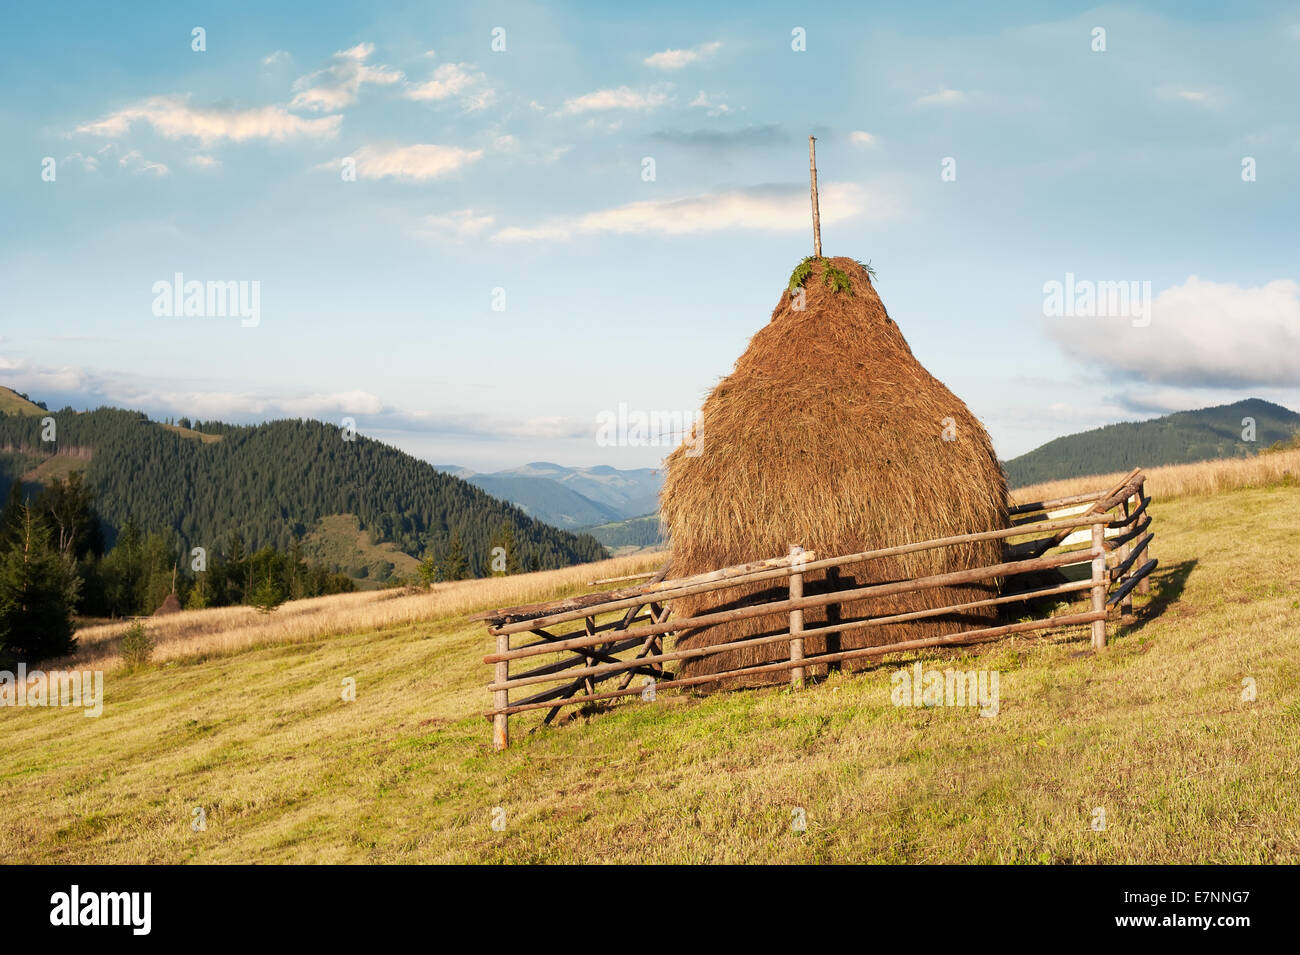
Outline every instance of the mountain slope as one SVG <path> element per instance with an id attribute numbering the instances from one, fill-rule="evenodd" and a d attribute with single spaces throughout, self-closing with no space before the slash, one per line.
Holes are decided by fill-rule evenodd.
<path id="1" fill-rule="evenodd" d="M 662 473 L 656 469 L 645 468 L 622 470 L 604 465 L 582 468 L 564 466 L 547 462 L 534 462 L 520 467 L 489 473 L 480 473 L 454 465 L 438 465 L 438 470 L 467 480 L 491 494 L 515 504 L 531 515 L 556 526 L 572 529 L 635 518 L 657 510 Z"/>
<path id="2" fill-rule="evenodd" d="M 603 557 L 605 551 L 594 539 L 560 531 L 467 483 L 392 447 L 359 435 L 348 442 L 336 427 L 315 421 L 277 421 L 251 427 L 201 422 L 193 431 L 222 438 L 216 442 L 176 433 L 135 412 L 107 408 L 79 414 L 69 408 L 57 413 L 58 445 L 41 442 L 39 417 L 0 414 L 0 446 L 16 449 L 0 456 L 6 479 L 31 471 L 33 459 L 49 458 L 60 448 L 92 449 L 84 474 L 112 536 L 129 519 L 145 530 L 170 529 L 185 547 L 222 548 L 237 531 L 248 549 L 269 544 L 283 550 L 330 515 L 353 514 L 374 543 L 390 542 L 406 554 L 447 554 L 453 535 L 459 538 L 472 573 L 483 573 L 504 524 L 511 528 L 522 567 L 552 568 Z"/>
<path id="3" fill-rule="evenodd" d="M 32 415 L 43 416 L 48 413 L 43 407 L 31 401 L 25 396 L 7 387 L 0 386 L 0 413 L 9 414 Z"/>
<path id="4" fill-rule="evenodd" d="M 589 499 L 613 508 L 618 512 L 620 518 L 636 517 L 657 509 L 659 491 L 663 484 L 662 473 L 657 469 L 646 468 L 622 470 L 606 465 L 581 468 L 567 467 L 546 462 L 533 462 L 522 467 L 497 473 L 499 475 L 513 475 L 549 478 Z"/>
<path id="5" fill-rule="evenodd" d="M 469 483 L 479 487 L 494 497 L 511 502 L 535 518 L 558 527 L 570 529 L 619 520 L 623 515 L 617 509 L 590 499 L 566 486 L 548 478 L 508 475 L 480 475 L 468 478 Z"/>
<path id="6" fill-rule="evenodd" d="M 1003 463 L 1011 487 L 1080 476 L 1126 470 L 1134 466 L 1152 467 L 1221 458 L 1248 456 L 1276 442 L 1288 440 L 1300 427 L 1300 414 L 1270 402 L 1253 398 L 1226 405 L 1176 413 L 1147 421 L 1120 423 L 1055 439 L 1028 453 Z M 1243 441 L 1244 418 L 1254 418 L 1256 430 L 1255 442 Z"/>
<path id="7" fill-rule="evenodd" d="M 584 529 L 614 554 L 645 548 L 661 548 L 668 543 L 662 524 L 656 512 L 625 520 L 588 527 Z"/>

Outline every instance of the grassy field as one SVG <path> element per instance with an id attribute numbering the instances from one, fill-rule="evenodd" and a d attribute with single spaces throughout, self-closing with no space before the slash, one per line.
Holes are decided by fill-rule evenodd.
<path id="1" fill-rule="evenodd" d="M 1300 484 L 1300 448 L 1269 451 L 1246 458 L 1232 458 L 1143 469 L 1147 479 L 1145 487 L 1149 495 L 1163 499 L 1177 497 L 1210 495 L 1241 488 Z M 1061 498 L 1112 487 L 1126 475 L 1123 471 L 1105 475 L 1058 480 L 1015 489 L 1011 495 L 1013 504 Z"/>
<path id="2" fill-rule="evenodd" d="M 1095 862 L 1297 862 L 1300 844 L 1300 562 L 1293 557 L 1300 488 L 1278 484 L 1153 503 L 1159 569 L 1152 594 L 1101 656 L 1089 653 L 1084 628 L 923 658 L 927 666 L 997 670 L 1001 711 L 991 719 L 958 707 L 895 708 L 889 674 L 916 657 L 899 657 L 870 672 L 840 675 L 796 695 L 782 688 L 703 695 L 663 693 L 655 704 L 627 700 L 546 729 L 536 714 L 514 718 L 510 751 L 491 753 L 483 654 L 492 648 L 482 624 L 466 622 L 473 609 L 551 596 L 581 587 L 589 569 L 463 584 L 453 593 L 393 597 L 369 609 L 422 600 L 417 617 L 330 637 L 354 617 L 309 623 L 286 637 L 224 641 L 191 621 L 160 646 L 160 663 L 135 672 L 109 670 L 103 716 L 95 720 L 69 709 L 5 708 L 0 770 L 0 852 L 10 862 Z M 355 679 L 355 702 L 341 699 L 344 679 Z M 205 810 L 206 830 L 191 828 L 195 807 Z M 1242 699 L 1245 679 L 1254 680 L 1256 699 Z M 1091 828 L 1098 807 L 1105 811 L 1105 830 Z"/>

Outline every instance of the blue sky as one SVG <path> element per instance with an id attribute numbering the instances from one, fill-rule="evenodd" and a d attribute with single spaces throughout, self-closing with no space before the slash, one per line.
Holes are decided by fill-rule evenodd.
<path id="1" fill-rule="evenodd" d="M 881 296 L 920 360 L 983 419 L 1004 458 L 1083 427 L 1260 395 L 1300 409 L 1300 115 L 1300 13 L 1294 6 L 1171 4 L 870 4 L 601 5 L 451 4 L 78 4 L 12 6 L 0 43 L 3 88 L 0 214 L 0 381 L 56 406 L 128 405 L 156 415 L 251 421 L 283 416 L 354 417 L 361 430 L 433 461 L 489 470 L 541 459 L 574 465 L 654 466 L 668 448 L 598 446 L 597 415 L 614 408 L 692 412 L 766 321 L 792 268 L 811 248 L 807 193 L 807 135 L 817 134 L 825 252 L 872 261 Z M 259 318 L 156 316 L 155 282 L 258 281 Z M 1069 275 L 1079 282 L 1151 283 L 1148 315 L 1045 315 L 1045 285 Z M 192 50 L 194 27 L 203 28 L 206 50 Z"/>

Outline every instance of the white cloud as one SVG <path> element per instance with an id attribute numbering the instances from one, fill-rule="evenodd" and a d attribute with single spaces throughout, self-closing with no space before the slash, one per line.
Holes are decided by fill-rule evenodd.
<path id="1" fill-rule="evenodd" d="M 166 165 L 146 159 L 138 150 L 131 150 L 119 158 L 118 163 L 119 167 L 127 169 L 138 174 L 148 174 L 160 177 L 168 175 L 170 171 Z"/>
<path id="2" fill-rule="evenodd" d="M 426 216 L 424 222 L 428 229 L 422 234 L 428 237 L 443 237 L 468 238 L 480 235 L 494 224 L 495 220 L 493 216 L 476 212 L 471 209 L 460 209 L 441 215 Z"/>
<path id="3" fill-rule="evenodd" d="M 1151 324 L 1136 328 L 1128 318 L 1052 318 L 1049 333 L 1072 355 L 1098 364 L 1119 375 L 1157 384 L 1199 387 L 1256 385 L 1294 386 L 1300 379 L 1300 282 L 1279 279 L 1254 288 L 1213 282 L 1191 276 L 1181 285 L 1164 290 L 1151 303 Z"/>
<path id="4" fill-rule="evenodd" d="M 187 160 L 188 164 L 196 168 L 205 170 L 214 169 L 222 165 L 221 161 L 211 156 L 202 154 L 197 154 L 190 156 Z"/>
<path id="5" fill-rule="evenodd" d="M 921 96 L 915 101 L 919 105 L 929 106 L 934 105 L 945 106 L 958 105 L 967 101 L 969 97 L 967 93 L 960 91 L 941 87 L 937 92 Z"/>
<path id="6" fill-rule="evenodd" d="M 38 366 L 25 359 L 10 359 L 0 356 L 0 371 L 4 377 L 4 384 L 18 391 L 28 393 L 41 400 L 46 393 L 55 392 L 64 393 L 85 391 L 92 379 L 83 369 L 72 366 Z"/>
<path id="7" fill-rule="evenodd" d="M 719 50 L 722 45 L 720 41 L 713 41 L 688 49 L 669 49 L 655 53 L 645 58 L 644 63 L 649 66 L 665 70 L 676 70 L 711 57 Z"/>
<path id="8" fill-rule="evenodd" d="M 506 418 L 474 412 L 408 410 L 387 405 L 376 394 L 360 389 L 326 392 L 281 394 L 255 391 L 199 391 L 173 387 L 170 382 L 151 381 L 126 375 L 104 374 L 75 366 L 37 366 L 28 361 L 0 357 L 0 379 L 5 385 L 56 406 L 69 401 L 87 408 L 103 404 L 143 410 L 155 416 L 178 415 L 237 423 L 285 418 L 308 418 L 336 422 L 343 416 L 355 416 L 365 432 L 387 431 L 397 436 L 407 433 L 450 435 L 489 439 L 541 438 L 545 439 L 584 438 L 590 441 L 591 421 L 552 416 L 525 418 Z"/>
<path id="9" fill-rule="evenodd" d="M 731 112 L 730 107 L 721 99 L 720 95 L 712 95 L 701 90 L 689 104 L 689 108 L 702 108 L 706 110 L 706 114 L 711 117 L 717 117 Z"/>
<path id="10" fill-rule="evenodd" d="M 328 66 L 299 78 L 294 84 L 295 95 L 290 104 L 291 108 L 322 112 L 334 112 L 357 102 L 362 85 L 391 85 L 402 81 L 405 75 L 400 71 L 384 65 L 371 66 L 365 62 L 373 52 L 374 44 L 362 43 L 348 49 L 336 52 Z"/>
<path id="11" fill-rule="evenodd" d="M 786 231 L 809 228 L 808 192 L 804 186 L 769 185 L 704 194 L 672 200 L 657 200 L 636 202 L 575 217 L 553 219 L 532 227 L 509 227 L 494 234 L 492 240 L 500 242 L 550 241 L 568 239 L 578 235 L 603 233 L 680 235 L 730 230 Z M 851 219 L 866 212 L 885 214 L 884 208 L 855 183 L 826 183 L 821 190 L 821 218 L 824 225 Z"/>
<path id="12" fill-rule="evenodd" d="M 365 179 L 391 178 L 400 180 L 419 181 L 441 178 L 481 159 L 484 153 L 482 149 L 474 150 L 434 144 L 414 144 L 405 146 L 364 146 L 352 154 L 359 177 Z M 336 159 L 315 167 L 321 170 L 338 171 L 342 159 Z"/>
<path id="13" fill-rule="evenodd" d="M 402 96 L 415 101 L 438 102 L 454 98 L 458 100 L 467 112 L 480 111 L 496 101 L 496 92 L 487 85 L 485 75 L 481 72 L 473 72 L 473 68 L 463 63 L 445 63 L 437 67 L 428 81 L 418 84 L 408 84 Z"/>
<path id="14" fill-rule="evenodd" d="M 1164 86 L 1157 90 L 1157 95 L 1163 100 L 1187 103 L 1211 108 L 1219 105 L 1223 99 L 1216 91 L 1180 87 L 1176 86 Z"/>
<path id="15" fill-rule="evenodd" d="M 63 163 L 78 162 L 82 165 L 83 169 L 89 172 L 94 172 L 98 170 L 99 165 L 99 161 L 97 157 L 93 155 L 87 155 L 77 151 L 65 157 L 62 161 Z"/>
<path id="16" fill-rule="evenodd" d="M 281 141 L 302 136 L 328 138 L 336 135 L 341 120 L 339 116 L 305 119 L 290 113 L 278 105 L 240 109 L 225 107 L 197 107 L 190 104 L 189 94 L 152 97 L 76 128 L 76 132 L 102 136 L 122 136 L 136 123 L 146 123 L 166 139 L 196 138 L 205 146 L 224 140 L 239 142 L 254 139 Z"/>
<path id="17" fill-rule="evenodd" d="M 854 145 L 864 147 L 875 147 L 878 143 L 878 139 L 873 135 L 864 131 L 851 131 L 848 136 L 848 141 Z"/>
<path id="18" fill-rule="evenodd" d="M 615 88 L 599 90 L 566 100 L 560 112 L 567 115 L 579 114 L 586 112 L 620 109 L 639 111 L 649 111 L 664 105 L 668 100 L 668 94 L 662 90 L 638 91 L 626 86 Z"/>
<path id="19" fill-rule="evenodd" d="M 174 390 L 168 383 L 156 383 L 117 374 L 105 374 L 74 366 L 39 366 L 25 359 L 10 359 L 0 356 L 0 374 L 6 384 L 39 398 L 80 399 L 88 408 L 102 403 L 122 407 L 171 412 L 213 419 L 238 420 L 251 418 L 308 417 L 324 418 L 343 414 L 376 415 L 384 412 L 384 404 L 377 396 L 361 390 L 283 395 L 255 392 Z"/>
<path id="20" fill-rule="evenodd" d="M 276 50 L 263 58 L 261 62 L 265 66 L 274 66 L 279 64 L 292 62 L 293 58 L 289 52 L 284 50 Z"/>

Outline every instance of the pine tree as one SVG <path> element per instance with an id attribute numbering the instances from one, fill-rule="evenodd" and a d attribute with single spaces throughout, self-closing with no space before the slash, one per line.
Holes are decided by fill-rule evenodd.
<path id="1" fill-rule="evenodd" d="M 271 573 L 267 572 L 253 590 L 249 603 L 263 613 L 269 613 L 277 609 L 284 600 L 284 595 Z"/>
<path id="2" fill-rule="evenodd" d="M 516 541 L 513 525 L 505 521 L 502 532 L 502 545 L 505 549 L 506 565 L 506 573 L 510 575 L 521 573 L 524 568 Z"/>
<path id="3" fill-rule="evenodd" d="M 71 565 L 51 544 L 48 528 L 25 506 L 22 513 L 22 526 L 14 545 L 0 557 L 0 654 L 8 660 L 37 661 L 71 653 L 75 646 L 73 617 L 80 583 Z"/>
<path id="4" fill-rule="evenodd" d="M 210 588 L 208 571 L 198 574 L 185 603 L 185 609 L 189 610 L 206 608 L 212 604 L 212 596 Z"/>
<path id="5" fill-rule="evenodd" d="M 426 551 L 417 569 L 417 575 L 421 585 L 427 588 L 432 588 L 439 578 L 440 574 L 440 568 L 438 563 L 431 552 Z"/>
<path id="6" fill-rule="evenodd" d="M 19 537 L 22 526 L 22 514 L 25 502 L 21 479 L 15 478 L 11 484 L 7 502 L 0 514 L 0 554 L 15 545 Z"/>
<path id="7" fill-rule="evenodd" d="M 468 562 L 459 532 L 455 532 L 452 537 L 448 550 L 443 561 L 443 579 L 451 581 L 464 579 L 468 574 Z"/>

